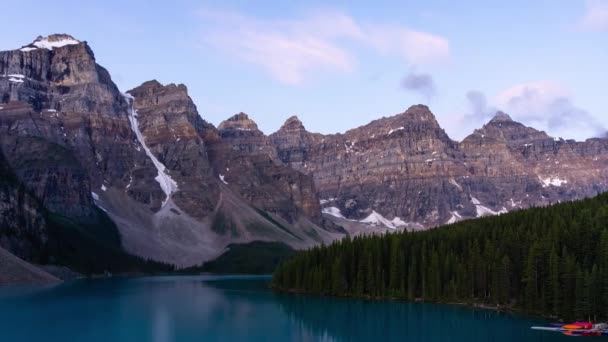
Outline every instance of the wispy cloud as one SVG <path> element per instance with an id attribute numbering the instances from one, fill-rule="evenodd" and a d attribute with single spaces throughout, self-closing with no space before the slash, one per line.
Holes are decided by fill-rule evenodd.
<path id="1" fill-rule="evenodd" d="M 413 71 L 406 75 L 402 81 L 402 87 L 408 91 L 410 91 L 418 93 L 429 99 L 436 94 L 436 87 L 433 78 L 430 74 L 426 73 L 417 73 Z"/>
<path id="2" fill-rule="evenodd" d="M 287 19 L 262 19 L 236 12 L 211 9 L 203 9 L 200 14 L 205 26 L 202 36 L 203 44 L 241 61 L 260 67 L 280 82 L 293 85 L 302 83 L 314 73 L 323 72 L 350 72 L 357 67 L 357 48 L 371 48 L 381 54 L 396 54 L 403 58 L 405 62 L 411 65 L 419 65 L 444 61 L 449 57 L 449 43 L 445 38 L 428 33 L 416 31 L 403 26 L 391 26 L 373 23 L 363 23 L 348 15 L 339 11 L 327 11 L 311 13 L 300 18 Z"/>
<path id="3" fill-rule="evenodd" d="M 586 11 L 582 19 L 581 24 L 582 28 L 587 30 L 594 31 L 608 31 L 608 0 L 587 0 L 586 5 Z"/>
<path id="4" fill-rule="evenodd" d="M 456 138 L 460 138 L 486 123 L 499 111 L 507 113 L 515 120 L 525 125 L 544 131 L 553 136 L 558 137 L 571 138 L 580 140 L 592 137 L 598 137 L 606 134 L 606 129 L 594 115 L 575 104 L 573 92 L 564 85 L 557 82 L 544 80 L 519 84 L 505 89 L 489 97 L 481 91 L 473 90 L 466 93 L 467 107 L 463 112 L 453 114 L 449 129 Z"/>
<path id="5" fill-rule="evenodd" d="M 598 137 L 606 131 L 596 118 L 584 109 L 574 104 L 571 91 L 560 83 L 549 81 L 540 81 L 521 84 L 506 89 L 498 94 L 495 99 L 499 107 L 512 114 L 516 119 L 534 127 L 547 130 L 550 134 L 568 137 L 579 138 Z"/>
<path id="6" fill-rule="evenodd" d="M 486 96 L 483 92 L 476 90 L 472 90 L 466 93 L 466 97 L 468 102 L 469 108 L 468 112 L 465 116 L 466 122 L 476 122 L 478 126 L 481 121 L 483 123 L 493 117 L 498 110 L 493 106 L 489 104 Z"/>

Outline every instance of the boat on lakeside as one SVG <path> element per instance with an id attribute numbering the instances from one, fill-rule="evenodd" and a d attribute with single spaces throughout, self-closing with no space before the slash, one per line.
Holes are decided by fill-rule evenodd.
<path id="1" fill-rule="evenodd" d="M 564 325 L 558 324 L 549 327 L 535 326 L 531 327 L 531 329 L 536 330 L 548 331 L 555 332 L 559 332 L 565 335 L 572 336 L 608 336 L 608 323 L 600 323 L 594 324 L 590 322 L 575 322 L 573 323 Z"/>

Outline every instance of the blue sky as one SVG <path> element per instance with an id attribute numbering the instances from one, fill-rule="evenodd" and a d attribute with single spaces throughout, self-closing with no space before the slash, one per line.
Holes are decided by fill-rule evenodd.
<path id="1" fill-rule="evenodd" d="M 82 1 L 54 0 L 52 6 L 46 1 L 20 0 L 3 7 L 4 34 L 0 36 L 0 50 L 14 49 L 29 43 L 38 35 L 68 33 L 91 44 L 99 63 L 108 69 L 121 90 L 126 91 L 152 78 L 164 83 L 185 83 L 203 118 L 217 125 L 232 114 L 242 111 L 249 114 L 266 134 L 273 133 L 290 115 L 297 114 L 309 130 L 325 133 L 342 132 L 380 117 L 396 114 L 417 103 L 427 103 L 452 138 L 461 139 L 486 121 L 498 109 L 508 112 L 516 119 L 547 131 L 554 136 L 582 139 L 605 132 L 608 122 L 608 0 L 416 1 L 155 1 Z"/>

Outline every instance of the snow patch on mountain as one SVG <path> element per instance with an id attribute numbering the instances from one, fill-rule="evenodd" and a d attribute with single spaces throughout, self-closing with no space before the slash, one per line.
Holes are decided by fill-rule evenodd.
<path id="1" fill-rule="evenodd" d="M 490 216 L 494 216 L 503 214 L 508 213 L 508 210 L 504 207 L 500 210 L 499 211 L 495 211 L 489 208 L 482 205 L 480 201 L 476 198 L 475 197 L 471 197 L 471 202 L 475 205 L 476 209 L 476 216 L 479 217 Z"/>
<path id="2" fill-rule="evenodd" d="M 537 176 L 545 188 L 551 186 L 561 187 L 563 185 L 568 183 L 568 181 L 564 179 L 561 179 L 557 177 L 550 177 L 542 178 L 541 176 Z"/>
<path id="3" fill-rule="evenodd" d="M 134 107 L 134 97 L 127 93 L 123 95 L 131 105 L 131 109 L 129 113 L 129 120 L 131 127 L 137 138 L 137 139 L 144 149 L 145 153 L 152 161 L 158 172 L 158 175 L 154 178 L 159 184 L 161 188 L 166 195 L 166 199 L 162 202 L 163 207 L 171 197 L 172 193 L 178 192 L 178 185 L 166 172 L 166 168 L 153 154 L 145 143 L 145 139 L 138 125 L 137 112 Z"/>
<path id="4" fill-rule="evenodd" d="M 221 174 L 219 174 L 219 178 L 224 184 L 228 185 L 228 184 L 225 180 L 225 176 Z"/>
<path id="5" fill-rule="evenodd" d="M 386 218 L 377 212 L 372 210 L 372 213 L 365 218 L 359 221 L 351 219 L 346 218 L 341 212 L 339 208 L 335 207 L 327 207 L 322 209 L 322 213 L 326 214 L 353 222 L 356 222 L 377 227 L 380 226 L 395 230 L 396 229 L 403 228 L 409 230 L 423 230 L 425 227 L 417 223 L 409 223 L 404 221 L 399 217 L 395 217 L 394 219 L 390 220 Z"/>
<path id="6" fill-rule="evenodd" d="M 447 225 L 452 224 L 457 222 L 461 220 L 462 218 L 462 216 L 456 211 L 452 211 L 454 212 L 449 212 L 451 213 L 451 217 L 450 218 L 446 223 Z"/>
<path id="7" fill-rule="evenodd" d="M 449 183 L 453 185 L 459 189 L 460 191 L 464 191 L 463 190 L 462 186 L 458 183 L 456 181 L 454 178 L 450 178 L 449 181 Z"/>
<path id="8" fill-rule="evenodd" d="M 50 50 L 57 48 L 63 47 L 69 45 L 76 45 L 82 43 L 76 39 L 70 38 L 66 38 L 58 40 L 51 41 L 48 37 L 40 37 L 34 41 L 31 45 L 37 48 L 45 49 Z M 25 47 L 20 50 L 23 51 L 31 51 L 32 47 Z"/>
<path id="9" fill-rule="evenodd" d="M 399 227 L 408 225 L 402 219 L 396 216 L 392 221 L 387 219 L 380 214 L 373 210 L 372 213 L 364 219 L 358 222 L 372 225 L 374 226 L 383 225 L 388 228 L 392 229 L 396 229 Z"/>
<path id="10" fill-rule="evenodd" d="M 405 128 L 403 127 L 397 127 L 399 128 L 391 129 L 388 133 L 388 135 L 392 134 L 392 133 L 397 131 L 402 130 Z"/>
<path id="11" fill-rule="evenodd" d="M 346 142 L 348 143 L 344 143 L 344 146 L 346 150 L 346 153 L 350 153 L 353 152 L 353 148 L 355 144 L 355 142 Z"/>
<path id="12" fill-rule="evenodd" d="M 346 219 L 341 213 L 340 209 L 336 207 L 328 207 L 322 209 L 322 213 L 323 213 L 336 217 Z"/>

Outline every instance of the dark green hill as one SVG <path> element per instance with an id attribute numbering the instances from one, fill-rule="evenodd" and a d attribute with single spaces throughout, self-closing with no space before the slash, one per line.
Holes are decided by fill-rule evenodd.
<path id="1" fill-rule="evenodd" d="M 401 233 L 345 239 L 329 246 L 319 247 L 299 253 L 281 265 L 274 274 L 273 285 L 277 290 L 328 295 L 373 298 L 389 298 L 438 302 L 455 302 L 480 303 L 520 309 L 531 313 L 570 318 L 608 318 L 608 193 L 594 198 L 542 208 L 534 208 L 498 216 L 467 221 L 423 232 Z"/>

